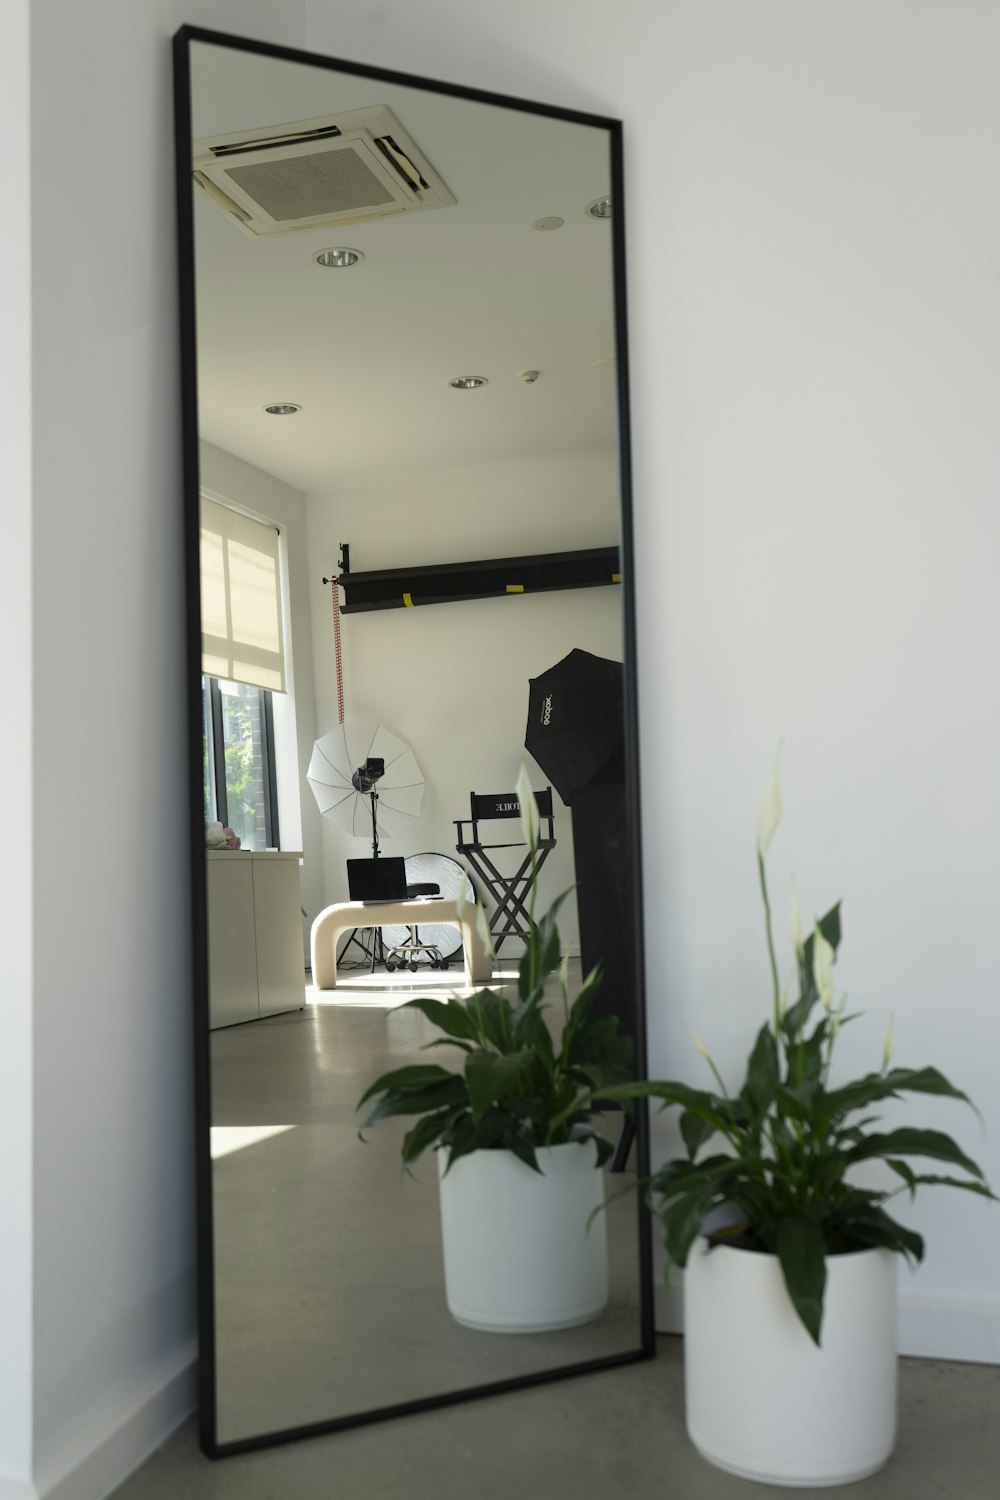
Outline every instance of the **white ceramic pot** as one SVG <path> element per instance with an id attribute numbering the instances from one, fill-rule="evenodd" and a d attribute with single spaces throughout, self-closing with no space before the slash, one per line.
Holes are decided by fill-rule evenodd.
<path id="1" fill-rule="evenodd" d="M 445 1175 L 447 1150 L 439 1150 L 440 1198 L 446 1289 L 449 1310 L 458 1322 L 475 1329 L 509 1334 L 557 1330 L 585 1323 L 599 1316 L 609 1300 L 606 1215 L 598 1212 L 588 1228 L 589 1217 L 604 1204 L 604 1172 L 596 1168 L 596 1147 L 589 1139 L 538 1150 L 540 1176 L 507 1150 L 482 1150 L 460 1158 Z"/>
<path id="2" fill-rule="evenodd" d="M 776 1256 L 721 1246 L 710 1250 L 703 1239 L 692 1250 L 684 1276 L 685 1362 L 687 1428 L 694 1445 L 712 1464 L 743 1477 L 776 1485 L 811 1487 L 844 1484 L 869 1476 L 887 1461 L 895 1441 L 897 1372 L 896 1255 L 879 1248 L 829 1257 L 820 1348 L 814 1344 L 793 1310 Z"/>

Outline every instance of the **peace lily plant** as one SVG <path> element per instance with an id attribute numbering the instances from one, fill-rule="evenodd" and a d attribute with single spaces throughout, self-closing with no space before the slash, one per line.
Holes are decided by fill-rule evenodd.
<path id="1" fill-rule="evenodd" d="M 840 902 L 819 919 L 804 940 L 794 886 L 791 925 L 798 995 L 790 1005 L 779 984 L 765 857 L 782 815 L 777 765 L 758 812 L 757 859 L 773 997 L 773 1016 L 757 1033 L 740 1090 L 731 1093 L 705 1045 L 695 1038 L 719 1091 L 700 1090 L 679 1082 L 647 1081 L 612 1090 L 614 1098 L 652 1097 L 680 1109 L 679 1127 L 688 1155 L 668 1161 L 649 1179 L 650 1203 L 662 1226 L 668 1262 L 682 1268 L 709 1215 L 721 1207 L 737 1212 L 739 1223 L 706 1235 L 709 1242 L 775 1254 L 796 1313 L 816 1344 L 820 1345 L 827 1256 L 879 1246 L 919 1262 L 925 1253 L 922 1237 L 893 1218 L 886 1207 L 896 1195 L 936 1183 L 992 1197 L 981 1170 L 946 1133 L 910 1126 L 878 1131 L 879 1117 L 865 1112 L 882 1102 L 913 1092 L 970 1101 L 935 1068 L 891 1068 L 892 1027 L 886 1040 L 880 1069 L 847 1084 L 831 1084 L 834 1045 L 841 1027 L 854 1018 L 835 997 L 833 970 L 841 938 Z M 852 1179 L 853 1169 L 872 1162 L 883 1162 L 897 1183 L 873 1188 Z M 967 1175 L 959 1177 L 923 1171 L 910 1164 L 913 1158 L 945 1163 Z"/>
<path id="2" fill-rule="evenodd" d="M 598 1167 L 608 1159 L 613 1149 L 591 1124 L 596 1099 L 604 1097 L 609 1086 L 631 1078 L 632 1040 L 619 1034 L 617 1018 L 591 1019 L 590 1012 L 602 981 L 599 967 L 587 975 L 574 1001 L 569 1001 L 566 962 L 560 963 L 560 942 L 556 919 L 566 891 L 536 924 L 531 906 L 530 932 L 520 964 L 516 997 L 486 988 L 466 999 L 414 998 L 406 1007 L 419 1010 L 444 1035 L 426 1047 L 452 1047 L 465 1055 L 460 1072 L 432 1064 L 408 1066 L 380 1076 L 364 1093 L 358 1107 L 376 1101 L 363 1121 L 362 1130 L 389 1116 L 420 1116 L 401 1143 L 403 1167 L 408 1170 L 429 1146 L 442 1146 L 448 1150 L 448 1171 L 459 1158 L 480 1150 L 508 1150 L 538 1172 L 537 1150 L 574 1141 L 594 1140 Z M 539 836 L 537 804 L 523 766 L 517 784 L 523 833 L 532 853 L 532 874 Z M 547 980 L 558 968 L 563 1026 L 557 1043 L 548 1026 L 544 993 Z M 487 948 L 491 946 L 482 907 L 478 907 L 477 924 Z"/>

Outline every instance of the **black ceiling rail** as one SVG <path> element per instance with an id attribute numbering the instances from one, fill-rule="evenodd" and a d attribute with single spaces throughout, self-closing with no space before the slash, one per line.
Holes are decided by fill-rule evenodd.
<path id="1" fill-rule="evenodd" d="M 413 566 L 352 573 L 346 566 L 338 578 L 346 599 L 341 608 L 343 614 L 571 589 L 619 584 L 620 580 L 620 560 L 617 546 L 578 551 L 421 566 Z M 345 559 L 349 564 L 349 553 L 344 546 Z"/>

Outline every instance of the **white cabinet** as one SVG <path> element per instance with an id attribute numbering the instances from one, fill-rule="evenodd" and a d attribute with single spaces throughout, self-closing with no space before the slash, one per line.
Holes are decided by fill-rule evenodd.
<path id="1" fill-rule="evenodd" d="M 300 885 L 300 853 L 289 852 L 207 851 L 208 964 L 210 1025 L 213 1029 L 304 1006 L 305 990 Z"/>

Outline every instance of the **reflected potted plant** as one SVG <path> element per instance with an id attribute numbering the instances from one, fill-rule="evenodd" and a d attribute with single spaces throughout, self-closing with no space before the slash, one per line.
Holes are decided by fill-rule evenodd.
<path id="1" fill-rule="evenodd" d="M 757 1033 L 740 1089 L 731 1092 L 704 1044 L 695 1039 L 718 1088 L 704 1091 L 681 1082 L 647 1081 L 608 1091 L 620 1099 L 650 1097 L 680 1109 L 679 1126 L 687 1154 L 664 1164 L 648 1181 L 650 1204 L 662 1227 L 668 1265 L 683 1268 L 686 1402 L 688 1434 L 703 1456 L 725 1470 L 775 1485 L 822 1486 L 855 1481 L 881 1468 L 893 1449 L 896 1415 L 896 1267 L 900 1253 L 915 1263 L 924 1256 L 922 1238 L 890 1215 L 886 1206 L 897 1194 L 940 1183 L 991 1198 L 980 1167 L 945 1133 L 911 1125 L 880 1129 L 871 1109 L 911 1092 L 971 1102 L 936 1069 L 892 1067 L 892 1026 L 878 1071 L 844 1084 L 830 1078 L 839 1029 L 855 1018 L 835 996 L 833 970 L 841 938 L 840 903 L 828 910 L 804 940 L 793 888 L 792 922 L 797 998 L 790 1004 L 778 981 L 765 859 L 782 813 L 777 765 L 759 813 L 757 857 L 773 995 L 773 1016 Z M 964 1175 L 924 1171 L 913 1159 L 945 1164 Z M 879 1162 L 887 1179 L 877 1183 L 870 1171 Z"/>
<path id="2" fill-rule="evenodd" d="M 433 1064 L 408 1066 L 380 1076 L 366 1091 L 357 1107 L 370 1106 L 361 1130 L 392 1116 L 419 1116 L 402 1141 L 402 1165 L 407 1172 L 429 1147 L 437 1152 L 446 1290 L 450 1313 L 467 1327 L 497 1332 L 540 1332 L 575 1326 L 599 1316 L 608 1301 L 608 1274 L 603 1167 L 613 1150 L 593 1124 L 596 1103 L 612 1084 L 631 1078 L 632 1039 L 620 1034 L 616 1018 L 592 1019 L 590 1013 L 602 979 L 597 969 L 588 974 L 574 1000 L 569 1000 L 566 962 L 561 963 L 557 915 L 566 893 L 535 923 L 533 915 L 513 999 L 488 987 L 466 999 L 416 998 L 408 1003 L 443 1033 L 427 1047 L 455 1047 L 462 1055 L 460 1072 Z M 524 835 L 534 857 L 538 839 L 538 816 L 533 793 L 523 768 L 517 784 Z M 562 1026 L 556 1039 L 547 1019 L 546 984 L 558 970 Z M 478 917 L 487 947 L 490 939 L 481 908 Z"/>

